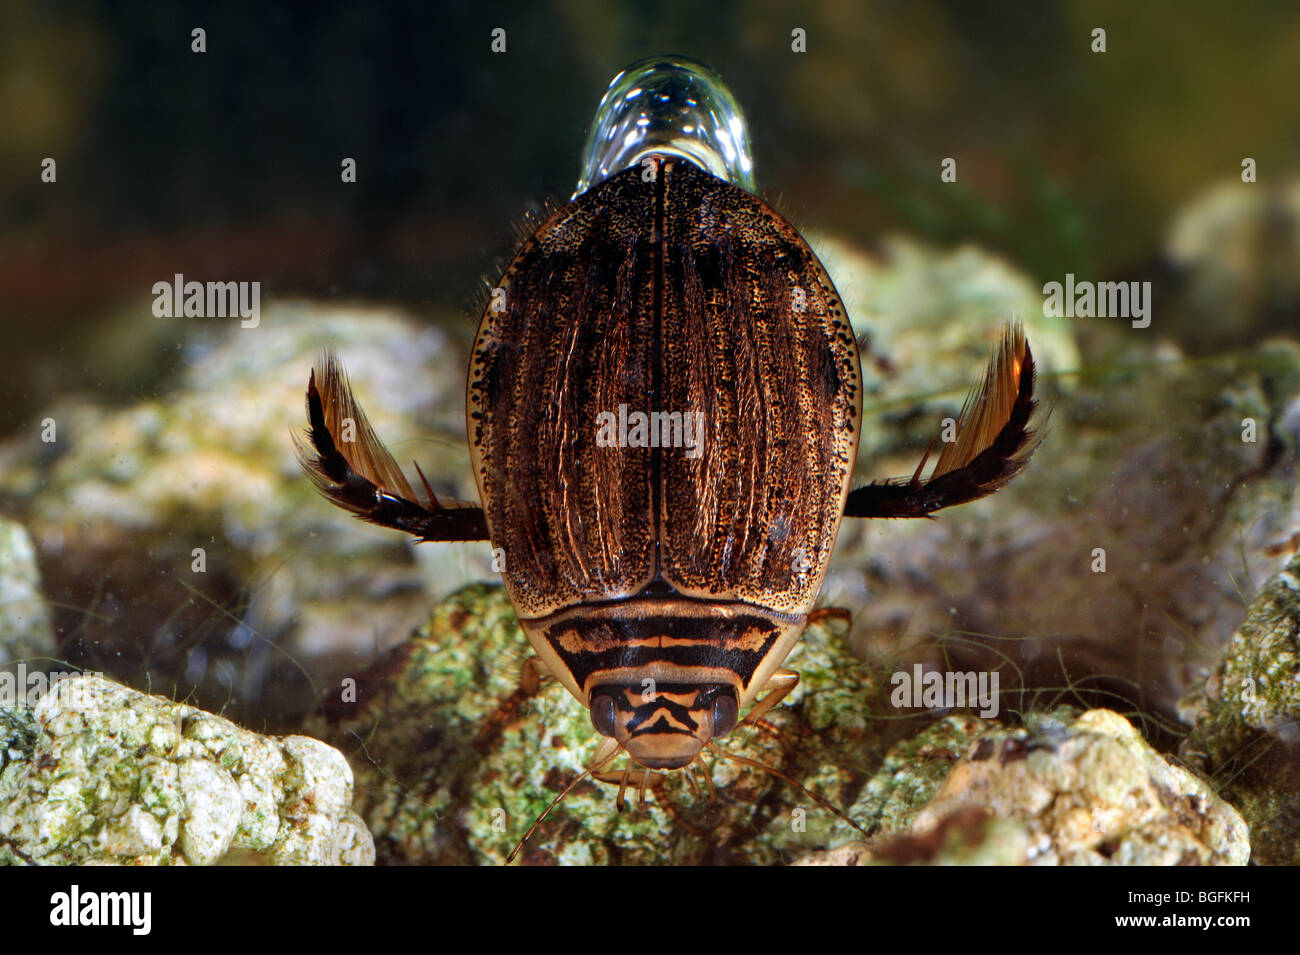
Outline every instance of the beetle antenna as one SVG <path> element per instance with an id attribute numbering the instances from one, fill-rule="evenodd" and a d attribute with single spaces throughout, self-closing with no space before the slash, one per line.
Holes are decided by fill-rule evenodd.
<path id="1" fill-rule="evenodd" d="M 615 757 L 621 751 L 615 748 L 611 753 L 585 770 L 570 783 L 562 792 L 557 795 L 530 827 L 505 860 L 507 865 L 513 862 L 516 857 L 536 830 L 552 811 L 582 780 L 591 775 Z"/>
<path id="2" fill-rule="evenodd" d="M 711 741 L 707 745 L 709 749 L 721 756 L 768 773 L 780 779 L 801 791 L 820 805 L 829 810 L 846 822 L 865 836 L 870 835 L 865 829 L 829 801 L 815 793 L 791 777 L 774 768 L 752 759 L 724 750 Z"/>

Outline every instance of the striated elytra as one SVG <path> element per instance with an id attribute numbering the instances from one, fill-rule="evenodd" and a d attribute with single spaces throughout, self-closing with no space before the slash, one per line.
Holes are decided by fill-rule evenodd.
<path id="1" fill-rule="evenodd" d="M 706 98 L 721 82 L 699 65 L 663 59 L 642 63 L 617 77 L 601 109 L 679 109 L 662 123 L 598 121 L 594 129 L 618 129 L 618 161 L 532 232 L 497 283 L 483 314 L 468 373 L 467 428 L 481 505 L 442 505 L 425 482 L 422 500 L 369 426 L 335 358 L 327 354 L 312 374 L 306 395 L 311 430 L 299 447 L 307 471 L 327 498 L 365 519 L 431 540 L 491 540 L 512 602 L 542 667 L 590 709 L 594 727 L 610 740 L 597 765 L 621 749 L 649 770 L 689 765 L 711 739 L 729 733 L 747 707 L 752 722 L 793 688 L 798 675 L 781 667 L 813 612 L 842 517 L 917 517 L 991 493 L 1016 475 L 1033 452 L 1034 362 L 1021 328 L 1009 325 L 931 474 L 849 488 L 860 437 L 861 371 L 854 333 L 831 279 L 797 230 L 752 193 L 723 178 L 727 162 L 711 162 L 698 137 L 703 112 L 731 139 L 720 148 L 733 163 L 744 128 Z M 663 130 L 633 150 L 621 128 Z M 350 417 L 356 440 L 339 440 Z"/>

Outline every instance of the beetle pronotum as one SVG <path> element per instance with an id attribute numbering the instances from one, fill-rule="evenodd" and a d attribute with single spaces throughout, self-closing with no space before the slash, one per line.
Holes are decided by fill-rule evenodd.
<path id="1" fill-rule="evenodd" d="M 308 441 L 298 445 L 309 474 L 329 500 L 370 522 L 407 531 L 423 541 L 489 541 L 507 555 L 501 574 L 537 661 L 586 707 L 606 742 L 593 761 L 593 772 L 622 750 L 647 771 L 687 767 L 710 741 L 731 731 L 747 707 L 752 723 L 796 686 L 797 674 L 781 667 L 812 613 L 842 518 L 917 517 L 985 496 L 1018 474 L 1033 451 L 1034 361 L 1020 326 L 1008 326 L 980 384 L 961 411 L 956 441 L 945 444 L 931 475 L 880 482 L 849 490 L 859 439 L 861 372 L 854 334 L 832 281 L 799 233 L 763 201 L 722 176 L 738 161 L 709 137 L 728 136 L 733 155 L 744 133 L 725 121 L 704 132 L 698 116 L 725 117 L 731 100 L 711 72 L 681 60 L 652 60 L 616 77 L 596 122 L 611 145 L 588 164 L 579 193 L 538 227 L 515 255 L 483 312 L 467 378 L 467 428 L 481 504 L 442 505 L 426 482 L 422 501 L 366 420 L 332 354 L 314 369 L 307 389 Z M 670 114 L 657 135 L 631 142 L 620 131 L 651 128 L 666 109 Z M 356 441 L 339 441 L 341 422 L 355 422 Z M 672 109 L 684 101 L 695 111 L 688 125 Z"/>

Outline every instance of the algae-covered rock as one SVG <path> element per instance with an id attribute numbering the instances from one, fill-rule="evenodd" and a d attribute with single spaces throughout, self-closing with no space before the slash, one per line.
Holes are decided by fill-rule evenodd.
<path id="1" fill-rule="evenodd" d="M 33 708 L 15 708 L 0 712 L 0 862 L 39 864 L 213 864 L 232 856 L 266 864 L 370 864 L 374 849 L 364 825 L 351 813 L 352 773 L 341 754 L 319 741 L 302 736 L 280 738 L 257 735 L 211 713 L 138 692 L 95 676 L 65 678 Z"/>
<path id="2" fill-rule="evenodd" d="M 427 626 L 355 682 L 355 696 L 346 684 L 328 698 L 323 714 L 307 728 L 349 754 L 358 777 L 356 808 L 374 832 L 381 863 L 502 862 L 548 805 L 584 771 L 600 740 L 587 711 L 555 682 L 529 698 L 517 692 L 521 670 L 530 651 L 501 587 L 471 586 L 438 605 Z M 534 863 L 771 863 L 828 843 L 836 815 L 804 792 L 764 771 L 711 754 L 699 766 L 666 775 L 662 790 L 648 792 L 641 806 L 636 784 L 629 787 L 624 811 L 615 808 L 619 786 L 583 780 L 564 798 L 531 838 L 522 858 Z M 757 728 L 741 728 L 720 741 L 722 750 L 775 768 L 837 806 L 847 806 L 884 749 L 871 716 L 877 682 L 869 668 L 849 655 L 838 642 L 844 623 L 832 617 L 811 625 L 789 662 L 803 676 L 800 686 Z"/>
<path id="3" fill-rule="evenodd" d="M 1019 820 L 996 817 L 983 808 L 957 811 L 929 832 L 917 836 L 910 831 L 912 823 L 943 785 L 953 767 L 981 735 L 1003 730 L 998 723 L 969 715 L 949 715 L 936 722 L 892 747 L 846 814 L 873 836 L 863 841 L 845 823 L 838 824 L 832 841 L 851 840 L 832 849 L 813 852 L 795 862 L 800 865 L 880 865 L 903 864 L 946 865 L 1017 865 L 1026 862 L 1030 842 L 1026 828 Z"/>
<path id="4" fill-rule="evenodd" d="M 850 818 L 868 832 L 900 833 L 906 829 L 939 789 L 955 764 L 982 733 L 1000 729 L 998 723 L 966 715 L 950 715 L 937 721 L 912 737 L 899 742 L 890 749 L 847 813 Z M 835 832 L 839 838 L 853 838 L 853 833 L 842 823 Z"/>
<path id="5" fill-rule="evenodd" d="M 1076 711 L 1064 706 L 1054 711 L 1024 714 L 1024 726 L 1011 728 L 971 717 L 948 717 L 893 748 L 848 813 L 874 835 L 868 840 L 855 839 L 798 860 L 804 865 L 926 864 L 1018 865 L 1022 864 L 1103 865 L 1245 864 L 1250 854 L 1249 835 L 1243 818 L 1203 780 L 1154 751 L 1123 716 L 1107 710 Z"/>
<path id="6" fill-rule="evenodd" d="M 980 866 L 1025 864 L 1030 854 L 1032 840 L 1026 827 L 1020 820 L 996 817 L 986 809 L 972 807 L 954 811 L 925 834 L 902 833 L 872 841 L 852 842 L 833 849 L 811 853 L 795 861 L 793 865 L 812 866 L 903 865 L 967 865 Z"/>
<path id="7" fill-rule="evenodd" d="M 910 824 L 912 835 L 928 834 L 959 810 L 978 809 L 1023 823 L 1031 838 L 1028 860 L 1035 864 L 1100 865 L 1245 864 L 1250 854 L 1249 833 L 1240 815 L 1197 776 L 1157 754 L 1125 718 L 1109 710 L 1090 710 L 1068 720 L 1050 714 L 1031 714 L 1024 728 L 984 731 L 952 768 L 941 788 Z"/>
<path id="8" fill-rule="evenodd" d="M 46 661 L 39 659 L 52 656 L 56 650 L 47 610 L 41 595 L 40 575 L 34 548 L 30 538 L 22 526 L 12 521 L 0 517 L 0 666 L 19 660 Z"/>
<path id="9" fill-rule="evenodd" d="M 1299 555 L 1265 584 L 1239 628 L 1224 648 L 1221 660 L 1208 677 L 1182 700 L 1181 713 L 1194 728 L 1182 747 L 1183 753 L 1203 766 L 1222 786 L 1224 796 L 1234 803 L 1251 826 L 1253 860 L 1262 864 L 1300 865 L 1300 559 Z"/>

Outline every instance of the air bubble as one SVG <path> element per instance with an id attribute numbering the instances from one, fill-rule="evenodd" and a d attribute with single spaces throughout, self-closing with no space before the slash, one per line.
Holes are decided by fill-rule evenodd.
<path id="1" fill-rule="evenodd" d="M 651 154 L 678 156 L 688 160 L 715 175 L 751 192 L 755 190 L 752 158 L 746 124 L 737 101 L 719 76 L 700 62 L 677 56 L 653 56 L 636 62 L 614 77 L 597 110 L 583 152 L 581 172 L 574 197 Z"/>

